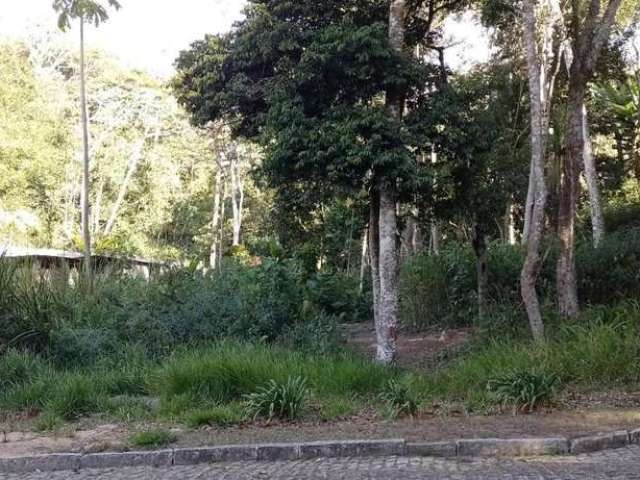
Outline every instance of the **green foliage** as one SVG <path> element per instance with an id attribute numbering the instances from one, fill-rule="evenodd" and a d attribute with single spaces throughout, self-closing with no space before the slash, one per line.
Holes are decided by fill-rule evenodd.
<path id="1" fill-rule="evenodd" d="M 246 408 L 240 403 L 234 403 L 225 405 L 217 405 L 212 407 L 200 409 L 188 412 L 185 416 L 185 423 L 191 428 L 198 428 L 204 426 L 216 426 L 225 427 L 242 423 L 246 418 Z"/>
<path id="2" fill-rule="evenodd" d="M 371 320 L 372 316 L 369 298 L 359 291 L 359 286 L 357 280 L 341 273 L 332 271 L 319 271 L 306 284 L 306 298 L 318 309 L 343 321 L 351 322 L 366 321 Z"/>
<path id="3" fill-rule="evenodd" d="M 634 384 L 640 380 L 640 372 L 637 367 L 640 349 L 637 332 L 639 327 L 640 309 L 638 303 L 632 302 L 606 307 L 599 307 L 586 312 L 577 320 L 575 326 L 550 329 L 548 341 L 543 345 L 526 342 L 521 339 L 502 339 L 476 345 L 469 353 L 437 371 L 433 377 L 427 380 L 427 389 L 430 396 L 464 401 L 470 408 L 484 410 L 492 405 L 495 399 L 486 388 L 489 382 L 497 378 L 506 377 L 516 371 L 530 371 L 533 366 L 547 375 L 558 379 L 557 387 L 568 384 L 594 388 L 613 385 Z"/>
<path id="4" fill-rule="evenodd" d="M 275 418 L 290 420 L 294 420 L 300 416 L 305 406 L 308 394 L 307 385 L 307 380 L 303 377 L 288 377 L 285 382 L 278 382 L 274 380 L 270 380 L 265 386 L 260 387 L 257 391 L 246 396 L 246 408 L 249 415 L 255 418 L 259 417 L 263 417 L 270 421 Z"/>
<path id="5" fill-rule="evenodd" d="M 174 433 L 163 429 L 156 429 L 135 433 L 129 439 L 129 443 L 136 447 L 150 448 L 157 447 L 163 447 L 175 442 L 177 438 Z"/>
<path id="6" fill-rule="evenodd" d="M 310 318 L 306 318 L 290 327 L 287 330 L 283 336 L 282 343 L 294 350 L 301 351 L 312 354 L 333 354 L 337 353 L 344 348 L 344 340 L 341 334 L 336 318 L 321 312 L 316 314 L 312 313 Z"/>
<path id="7" fill-rule="evenodd" d="M 488 391 L 503 405 L 512 405 L 516 411 L 522 411 L 530 413 L 540 407 L 547 406 L 553 399 L 555 393 L 555 389 L 558 379 L 555 375 L 535 370 L 516 370 L 489 380 L 487 387 Z"/>
<path id="8" fill-rule="evenodd" d="M 89 414 L 96 412 L 98 408 L 98 393 L 96 387 L 93 382 L 94 379 L 78 373 L 71 373 L 61 377 L 54 383 L 50 384 L 50 388 L 46 399 L 44 405 L 45 410 L 66 420 L 71 420 Z"/>
<path id="9" fill-rule="evenodd" d="M 415 416 L 418 411 L 420 403 L 414 392 L 412 391 L 411 386 L 406 380 L 391 379 L 385 386 L 384 390 L 381 395 L 381 399 L 386 403 L 390 413 L 393 417 L 406 416 Z"/>

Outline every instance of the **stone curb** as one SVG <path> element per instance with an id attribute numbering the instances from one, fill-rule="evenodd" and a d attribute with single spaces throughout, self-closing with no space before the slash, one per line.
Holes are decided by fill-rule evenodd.
<path id="1" fill-rule="evenodd" d="M 444 442 L 425 442 L 409 443 L 402 439 L 375 440 L 328 441 L 300 443 L 281 443 L 254 445 L 234 445 L 192 448 L 170 449 L 154 451 L 81 454 L 53 454 L 18 457 L 0 458 L 0 473 L 22 473 L 36 471 L 48 471 L 134 467 L 144 466 L 155 467 L 167 467 L 175 465 L 193 465 L 207 463 L 241 461 L 273 461 L 341 457 L 390 456 L 469 457 L 505 456 L 509 457 L 578 454 L 623 447 L 632 444 L 640 444 L 640 429 L 629 431 L 625 430 L 569 439 L 563 437 L 500 439 L 496 438 L 468 439 Z"/>

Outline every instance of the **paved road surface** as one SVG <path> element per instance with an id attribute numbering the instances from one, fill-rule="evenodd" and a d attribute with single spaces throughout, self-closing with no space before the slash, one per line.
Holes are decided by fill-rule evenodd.
<path id="1" fill-rule="evenodd" d="M 277 462 L 272 463 L 258 462 L 215 464 L 157 469 L 149 468 L 129 468 L 114 470 L 82 470 L 78 472 L 37 473 L 16 475 L 0 475 L 0 480 L 88 480 L 93 479 L 116 480 L 318 480 L 470 480 L 601 480 L 609 479 L 624 480 L 640 480 L 640 445 L 627 448 L 574 457 L 551 457 L 522 460 L 475 459 L 461 460 L 448 460 L 428 458 L 393 457 L 373 458 L 319 459 L 307 461 Z"/>

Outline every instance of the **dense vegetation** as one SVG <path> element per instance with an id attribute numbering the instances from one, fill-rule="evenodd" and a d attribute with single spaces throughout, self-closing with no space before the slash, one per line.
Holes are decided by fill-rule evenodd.
<path id="1" fill-rule="evenodd" d="M 519 2 L 448 0 L 312 1 L 250 0 L 243 20 L 228 34 L 205 37 L 180 54 L 170 86 L 138 71 L 129 71 L 98 50 L 86 55 L 87 121 L 83 123 L 77 53 L 54 33 L 26 41 L 0 43 L 0 240 L 7 245 L 82 250 L 115 255 L 123 262 L 106 267 L 84 261 L 85 270 L 0 257 L 0 422 L 35 416 L 34 426 L 44 431 L 93 414 L 105 419 L 227 426 L 256 420 L 341 419 L 372 410 L 386 416 L 419 415 L 437 405 L 461 404 L 470 412 L 529 411 L 559 401 L 566 390 L 632 388 L 640 382 L 640 140 L 637 2 L 626 0 L 613 19 L 597 14 L 606 37 L 596 63 L 583 59 L 559 69 L 546 110 L 531 90 L 532 57 L 527 55 L 525 9 Z M 444 22 L 470 9 L 493 31 L 495 47 L 491 61 L 463 72 L 450 68 L 444 35 Z M 438 335 L 458 329 L 471 333 L 471 341 L 409 368 L 383 364 L 396 360 L 396 336 L 416 331 Z M 569 58 L 562 48 L 589 44 L 584 2 L 576 2 L 532 26 L 535 35 L 548 28 L 568 38 L 552 38 L 556 60 Z M 95 3 L 62 0 L 55 2 L 64 28 L 78 17 L 106 21 L 108 12 Z M 377 363 L 343 337 L 344 324 L 365 323 L 377 331 Z M 159 429 L 141 434 L 131 441 L 138 446 L 167 445 L 174 436 Z M 127 258 L 137 255 L 159 259 L 148 278 L 131 271 Z M 577 143 L 582 146 L 584 192 L 574 178 Z M 575 144 L 575 100 L 587 111 Z M 90 159 L 77 127 L 78 123 L 89 130 Z M 535 178 L 535 161 L 543 161 L 542 178 Z M 536 135 L 543 135 L 544 150 L 536 149 Z M 541 0 L 531 5 L 555 5 L 556 0 Z M 550 118 L 535 121 L 541 110 Z"/>

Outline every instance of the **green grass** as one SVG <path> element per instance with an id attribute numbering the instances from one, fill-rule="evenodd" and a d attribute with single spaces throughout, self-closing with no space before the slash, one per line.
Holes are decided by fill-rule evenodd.
<path id="1" fill-rule="evenodd" d="M 247 419 L 245 406 L 241 403 L 232 403 L 225 405 L 219 405 L 206 408 L 189 411 L 184 416 L 184 422 L 191 428 L 199 428 L 205 426 L 218 426 L 225 427 L 242 423 Z"/>
<path id="2" fill-rule="evenodd" d="M 142 448 L 163 447 L 175 442 L 177 438 L 175 434 L 167 430 L 161 429 L 156 429 L 136 433 L 129 438 L 129 443 L 133 446 Z"/>
<path id="3" fill-rule="evenodd" d="M 457 358 L 436 370 L 427 372 L 407 371 L 384 367 L 351 355 L 309 355 L 273 346 L 231 343 L 223 343 L 191 349 L 184 348 L 162 361 L 150 359 L 134 349 L 120 360 L 112 359 L 81 369 L 63 370 L 41 356 L 11 350 L 0 357 L 0 413 L 16 413 L 33 410 L 43 413 L 34 427 L 46 430 L 54 428 L 59 421 L 69 421 L 96 414 L 105 418 L 128 422 L 155 421 L 184 424 L 194 428 L 204 425 L 231 425 L 245 422 L 245 399 L 271 382 L 282 385 L 290 378 L 305 378 L 309 405 L 302 413 L 302 418 L 331 420 L 346 418 L 373 406 L 384 410 L 380 397 L 392 380 L 403 387 L 384 399 L 396 405 L 411 404 L 409 410 L 415 411 L 414 405 L 434 401 L 462 403 L 470 411 L 486 412 L 501 402 L 487 388 L 490 381 L 510 375 L 513 371 L 528 371 L 534 368 L 542 375 L 550 375 L 558 379 L 557 388 L 559 393 L 569 385 L 590 389 L 616 388 L 640 383 L 640 304 L 624 303 L 614 307 L 590 309 L 572 324 L 548 324 L 549 340 L 539 346 L 525 338 L 517 337 L 478 341 Z"/>

